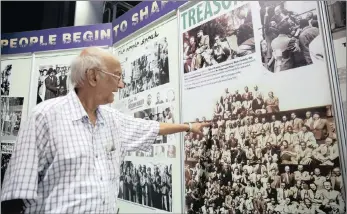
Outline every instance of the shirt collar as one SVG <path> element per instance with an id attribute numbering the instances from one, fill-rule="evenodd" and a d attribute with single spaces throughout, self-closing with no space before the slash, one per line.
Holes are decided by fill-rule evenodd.
<path id="1" fill-rule="evenodd" d="M 68 102 L 69 104 L 70 116 L 73 122 L 74 121 L 80 120 L 84 118 L 88 118 L 88 115 L 84 108 L 75 91 L 76 90 L 71 90 L 67 95 Z M 104 122 L 104 117 L 102 112 L 100 106 L 96 109 L 97 123 L 103 124 Z"/>

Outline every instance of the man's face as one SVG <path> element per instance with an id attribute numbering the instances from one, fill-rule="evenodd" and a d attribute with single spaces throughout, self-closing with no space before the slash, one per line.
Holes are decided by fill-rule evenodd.
<path id="1" fill-rule="evenodd" d="M 331 138 L 327 138 L 325 141 L 326 145 L 329 146 L 332 144 L 332 139 Z"/>
<path id="2" fill-rule="evenodd" d="M 291 115 L 292 120 L 293 119 L 297 118 L 296 117 L 296 116 L 293 112 Z"/>
<path id="3" fill-rule="evenodd" d="M 203 35 L 202 31 L 199 31 L 197 34 L 198 39 L 199 38 Z"/>
<path id="4" fill-rule="evenodd" d="M 306 112 L 306 118 L 310 118 L 311 116 L 311 112 Z"/>
<path id="5" fill-rule="evenodd" d="M 331 185 L 330 182 L 325 182 L 324 184 L 324 188 L 329 191 L 331 189 Z"/>
<path id="6" fill-rule="evenodd" d="M 150 105 L 151 103 L 151 98 L 150 94 L 147 98 L 147 104 Z"/>
<path id="7" fill-rule="evenodd" d="M 108 72 L 109 74 L 102 73 L 101 71 L 96 71 L 100 73 L 98 74 L 100 75 L 96 75 L 96 83 L 95 87 L 97 94 L 97 96 L 101 99 L 101 103 L 104 104 L 112 103 L 114 100 L 114 92 L 118 92 L 118 89 L 123 88 L 124 84 L 121 79 L 118 79 L 122 76 L 122 72 L 121 67 L 119 62 L 113 58 L 106 58 L 105 56 L 105 67 L 104 72 Z M 110 75 L 111 74 L 113 74 L 119 76 L 120 77 L 117 77 Z"/>
<path id="8" fill-rule="evenodd" d="M 287 117 L 285 116 L 282 117 L 283 122 L 286 122 L 287 121 Z"/>
<path id="9" fill-rule="evenodd" d="M 319 176 L 320 174 L 320 169 L 316 168 L 314 171 L 315 175 Z"/>
<path id="10" fill-rule="evenodd" d="M 273 92 L 269 92 L 268 94 L 271 99 L 273 96 Z"/>

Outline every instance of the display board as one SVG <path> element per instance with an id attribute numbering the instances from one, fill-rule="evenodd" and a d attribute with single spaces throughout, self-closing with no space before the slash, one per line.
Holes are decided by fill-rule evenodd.
<path id="1" fill-rule="evenodd" d="M 331 105 L 332 105 L 323 41 L 321 36 L 316 2 L 269 1 L 265 2 L 238 2 L 214 1 L 212 2 L 201 2 L 180 11 L 180 34 L 181 70 L 182 117 L 183 122 L 196 121 L 208 121 L 212 123 L 211 129 L 205 128 L 203 136 L 190 134 L 184 136 L 185 182 L 185 212 L 192 213 L 239 211 L 248 213 L 255 211 L 263 213 L 267 210 L 273 210 L 284 213 L 297 212 L 329 212 L 344 213 L 345 203 L 341 193 L 343 189 L 338 150 L 338 142 Z"/>
<path id="2" fill-rule="evenodd" d="M 177 20 L 172 18 L 151 28 L 141 35 L 135 35 L 126 41 L 117 45 L 114 49 L 114 54 L 119 58 L 122 68 L 122 76 L 125 87 L 116 94 L 116 98 L 113 106 L 123 112 L 138 118 L 149 120 L 155 120 L 160 122 L 175 123 L 180 123 L 177 95 L 179 91 L 178 80 L 179 82 L 178 69 L 178 57 Z M 181 212 L 181 180 L 172 178 L 179 178 L 181 173 L 179 145 L 179 134 L 173 135 L 159 136 L 153 144 L 152 151 L 147 153 L 139 152 L 128 153 L 124 159 L 121 168 L 120 191 L 118 197 L 118 206 L 121 213 L 150 213 L 157 212 L 161 213 L 170 212 L 177 213 Z"/>
<path id="3" fill-rule="evenodd" d="M 26 120 L 27 113 L 28 109 L 30 78 L 32 63 L 32 56 L 14 56 L 10 57 L 1 58 L 1 72 L 2 76 L 1 85 L 1 160 L 1 185 L 2 183 L 4 173 L 7 167 L 7 163 L 11 156 L 13 146 L 19 131 L 20 127 Z"/>
<path id="4" fill-rule="evenodd" d="M 1 85 L 1 184 L 20 127 L 33 107 L 46 100 L 66 95 L 72 88 L 70 84 L 70 62 L 84 47 L 95 46 L 107 48 L 120 60 L 125 87 L 115 94 L 115 101 L 110 106 L 136 118 L 171 123 L 193 122 L 198 121 L 210 122 L 212 126 L 203 130 L 203 135 L 183 134 L 160 136 L 156 139 L 150 152 L 128 152 L 124 158 L 120 167 L 121 174 L 117 205 L 120 213 L 245 213 L 274 211 L 282 213 L 345 213 L 345 197 L 339 153 L 346 153 L 338 147 L 340 133 L 334 120 L 333 101 L 336 88 L 328 84 L 334 81 L 326 68 L 331 66 L 322 38 L 327 27 L 322 24 L 320 13 L 330 17 L 341 92 L 346 111 L 346 33 L 338 30 L 346 26 L 345 13 L 339 1 L 330 1 L 329 12 L 318 13 L 317 2 L 301 1 L 261 1 L 257 2 L 233 1 L 205 1 L 188 3 L 176 1 L 144 1 L 111 23 L 88 26 L 81 26 L 2 35 L 1 46 L 2 54 L 19 54 L 1 59 L 2 80 Z"/>

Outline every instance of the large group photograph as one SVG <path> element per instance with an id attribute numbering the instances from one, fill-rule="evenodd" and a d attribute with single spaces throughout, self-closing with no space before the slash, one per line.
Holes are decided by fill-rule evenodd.
<path id="1" fill-rule="evenodd" d="M 9 139 L 17 137 L 20 128 L 22 115 L 24 99 L 23 97 L 1 97 L 2 108 L 1 109 L 1 135 L 3 139 Z"/>
<path id="2" fill-rule="evenodd" d="M 188 73 L 217 64 L 250 54 L 255 53 L 254 32 L 253 27 L 251 5 L 247 4 L 220 16 L 201 25 L 183 33 L 183 59 L 184 73 Z"/>
<path id="3" fill-rule="evenodd" d="M 37 99 L 37 104 L 41 103 L 43 101 L 62 96 L 64 96 L 69 92 L 70 88 L 70 66 L 68 65 L 63 64 L 61 65 L 43 65 L 39 66 L 39 76 L 38 80 Z"/>
<path id="4" fill-rule="evenodd" d="M 145 109 L 134 113 L 134 117 L 143 119 L 147 120 L 151 120 L 159 122 L 168 123 L 175 123 L 173 106 L 169 105 L 162 105 L 157 107 Z M 174 136 L 168 135 L 164 135 L 162 136 L 158 136 L 154 144 L 160 144 L 170 142 L 170 139 L 167 138 L 171 138 Z"/>
<path id="5" fill-rule="evenodd" d="M 153 163 L 149 162 L 140 164 L 141 163 L 135 163 L 131 161 L 122 161 L 120 168 L 120 186 L 118 198 L 131 202 L 145 206 L 169 212 L 172 212 L 172 165 L 170 164 Z"/>
<path id="6" fill-rule="evenodd" d="M 313 64 L 318 61 L 325 60 L 320 50 L 323 45 L 322 37 L 319 34 L 319 27 L 316 6 L 316 2 L 312 2 L 310 5 L 294 1 L 266 1 L 268 2 L 259 1 L 260 7 L 261 28 L 259 32 L 261 35 L 262 39 L 260 43 L 262 63 L 265 68 L 269 71 L 275 73 Z"/>
<path id="7" fill-rule="evenodd" d="M 120 99 L 122 99 L 167 83 L 169 82 L 169 73 L 168 42 L 166 36 L 161 39 L 153 42 L 144 47 L 139 54 L 140 57 L 130 62 L 131 64 L 131 70 L 123 70 L 123 79 L 125 86 L 124 88 L 120 90 Z"/>
<path id="8" fill-rule="evenodd" d="M 305 109 L 299 109 L 288 111 L 274 111 L 261 114 L 242 114 L 242 111 L 226 119 L 220 115 L 215 115 L 212 120 L 207 121 L 205 117 L 196 120 L 210 122 L 213 126 L 204 130 L 202 135 L 186 134 L 185 139 L 185 196 L 187 213 L 248 213 L 252 214 L 273 213 L 345 213 L 345 202 L 341 193 L 343 189 L 339 158 L 338 144 L 331 106 L 324 106 Z"/>
<path id="9" fill-rule="evenodd" d="M 10 90 L 10 81 L 12 69 L 12 64 L 9 64 L 5 66 L 1 66 L 2 68 L 1 72 L 2 76 L 1 85 L 1 96 L 9 96 Z"/>

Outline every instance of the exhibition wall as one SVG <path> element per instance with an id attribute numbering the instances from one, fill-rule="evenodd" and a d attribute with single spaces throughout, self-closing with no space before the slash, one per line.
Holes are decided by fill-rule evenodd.
<path id="1" fill-rule="evenodd" d="M 150 152 L 126 152 L 120 167 L 120 188 L 117 203 L 120 213 L 193 213 L 250 211 L 255 210 L 262 214 L 264 209 L 287 213 L 291 210 L 303 212 L 344 213 L 346 197 L 346 178 L 346 165 L 346 122 L 339 117 L 346 114 L 338 104 L 346 103 L 346 34 L 331 32 L 327 3 L 303 1 L 268 1 L 264 2 L 228 1 L 181 2 L 167 1 L 144 1 L 110 24 L 72 27 L 2 35 L 1 128 L 2 132 L 1 149 L 2 180 L 19 129 L 34 106 L 42 101 L 67 94 L 72 88 L 69 82 L 71 60 L 85 47 L 98 46 L 107 49 L 119 59 L 122 69 L 122 78 L 126 86 L 115 95 L 115 102 L 109 105 L 126 114 L 143 119 L 171 123 L 203 121 L 212 123 L 211 128 L 204 128 L 203 135 L 179 134 L 157 137 Z"/>

